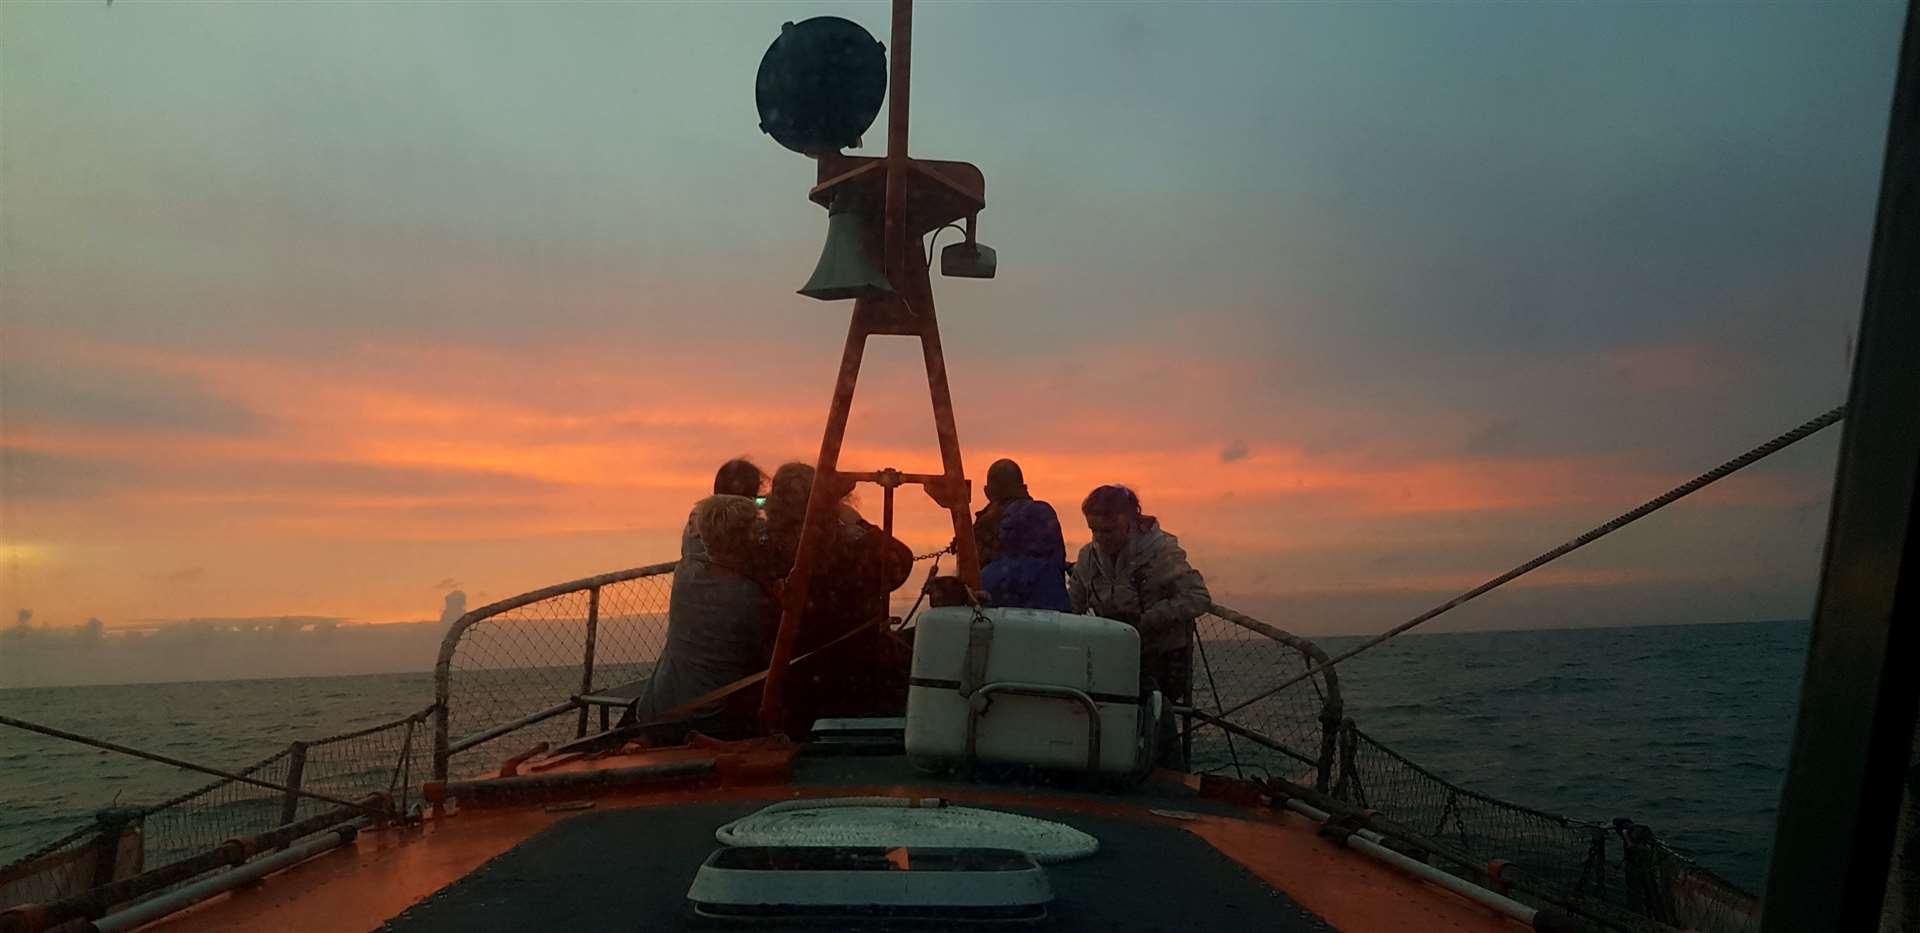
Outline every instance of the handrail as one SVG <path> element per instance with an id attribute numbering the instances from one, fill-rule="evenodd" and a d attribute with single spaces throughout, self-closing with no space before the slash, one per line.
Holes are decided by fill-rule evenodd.
<path id="1" fill-rule="evenodd" d="M 450 708 L 451 666 L 461 638 L 471 627 L 493 617 L 548 599 L 583 591 L 597 595 L 600 588 L 621 582 L 669 573 L 677 567 L 678 561 L 669 561 L 583 578 L 538 589 L 489 604 L 465 613 L 451 624 L 441 644 L 434 671 L 435 703 L 433 754 L 433 779 L 446 781 L 450 749 Z"/>
<path id="2" fill-rule="evenodd" d="M 377 794 L 389 812 L 402 814 L 417 782 L 412 765 L 414 728 L 434 711 L 426 707 L 400 718 L 325 736 L 299 740 L 251 764 L 220 769 L 241 779 L 222 777 L 152 804 L 103 811 L 86 825 L 0 865 L 0 910 L 70 892 L 72 880 L 55 879 L 61 865 L 82 857 L 92 863 L 79 880 L 93 888 L 149 865 L 153 871 L 193 858 L 203 850 L 181 845 L 183 837 L 198 840 L 196 810 L 219 807 L 221 792 L 255 787 L 251 780 L 273 767 L 285 764 L 284 778 L 265 772 L 280 788 L 277 822 L 262 824 L 265 814 L 222 820 L 221 831 L 230 832 L 258 827 L 261 832 L 296 823 L 304 802 L 311 800 L 308 762 L 320 763 L 321 773 L 334 775 L 321 786 L 354 799 L 363 792 Z M 131 835 L 133 853 L 119 853 Z M 153 823 L 155 815 L 168 815 L 166 822 Z M 271 801 L 256 793 L 247 800 Z"/>
<path id="3" fill-rule="evenodd" d="M 1344 718 L 1344 706 L 1336 668 L 1325 665 L 1330 656 L 1313 641 L 1293 634 L 1216 603 L 1209 606 L 1208 613 L 1222 620 L 1292 648 L 1306 659 L 1309 669 L 1321 665 L 1325 691 L 1320 714 L 1321 742 L 1313 761 L 1315 768 L 1315 789 L 1324 792 L 1329 788 L 1335 765 L 1338 740 Z M 1222 717 L 1201 716 L 1227 731 Z M 1278 745 L 1270 737 L 1261 736 L 1256 739 L 1269 746 Z"/>
<path id="4" fill-rule="evenodd" d="M 1101 763 L 1101 721 L 1099 707 L 1086 692 L 1069 687 L 1047 684 L 1006 681 L 999 681 L 979 686 L 969 698 L 965 740 L 965 762 L 968 767 L 975 766 L 979 721 L 992 695 L 1003 694 L 1048 699 L 1062 699 L 1078 703 L 1084 711 L 1088 722 L 1087 771 L 1093 773 L 1099 770 Z"/>
<path id="5" fill-rule="evenodd" d="M 1610 930 L 1669 929 L 1750 931 L 1759 903 L 1755 896 L 1653 836 L 1646 827 L 1621 818 L 1608 825 L 1540 810 L 1454 784 L 1366 734 L 1348 718 L 1341 728 L 1342 760 L 1340 781 L 1331 793 L 1315 791 L 1309 799 L 1316 806 L 1358 813 L 1359 824 L 1442 856 L 1461 867 L 1460 873 L 1511 885 L 1551 904 L 1581 914 Z M 1446 805 L 1432 829 L 1412 827 L 1413 820 L 1431 816 L 1424 791 L 1367 792 L 1356 747 L 1363 742 L 1370 756 L 1379 756 L 1446 796 Z M 1558 865 L 1542 854 L 1555 844 L 1541 832 L 1547 827 L 1567 833 Z M 1519 845 L 1509 824 L 1517 817 L 1539 822 L 1518 832 L 1529 844 Z M 1583 838 L 1584 857 L 1565 857 L 1567 840 Z M 1458 802 L 1471 800 L 1481 815 L 1469 820 Z M 1285 781 L 1269 780 L 1265 786 L 1286 796 Z M 1608 839 L 1617 839 L 1622 848 L 1617 856 L 1608 855 Z M 1605 879 L 1618 871 L 1622 887 L 1610 888 Z M 1445 828 L 1449 815 L 1455 820 L 1457 842 Z M 1683 903 L 1674 896 L 1685 888 L 1695 899 Z M 1404 785 L 1405 776 L 1389 781 L 1387 786 Z"/>
<path id="6" fill-rule="evenodd" d="M 497 723 L 455 744 L 450 733 L 452 710 L 452 665 L 462 640 L 475 625 L 518 609 L 548 600 L 585 592 L 589 597 L 588 635 L 582 647 L 582 692 L 589 690 L 596 634 L 594 630 L 601 589 L 614 584 L 673 572 L 679 562 L 669 561 L 582 578 L 544 587 L 485 605 L 462 615 L 450 625 L 439 649 L 434 672 L 435 693 L 432 779 L 447 780 L 451 755 L 580 705 L 572 702 L 503 723 Z M 1326 669 L 1320 719 L 1321 743 L 1312 759 L 1316 767 L 1316 785 L 1324 790 L 1333 772 L 1343 707 L 1337 672 Z M 1329 656 L 1315 643 L 1224 606 L 1212 604 L 1207 612 L 1222 621 L 1297 651 L 1310 667 L 1322 664 Z"/>
<path id="7" fill-rule="evenodd" d="M 374 793 L 353 804 L 253 835 L 232 838 L 199 854 L 126 878 L 112 881 L 42 904 L 22 904 L 0 911 L 0 930 L 43 930 L 75 918 L 99 914 L 110 907 L 149 895 L 219 868 L 242 865 L 258 853 L 281 848 L 301 838 L 351 820 L 364 811 L 382 811 L 387 805 L 383 795 Z"/>
<path id="8" fill-rule="evenodd" d="M 528 726 L 542 722 L 578 708 L 584 709 L 583 704 L 577 699 L 571 698 L 565 702 L 556 705 L 465 737 L 449 746 L 449 755 L 467 750 Z"/>

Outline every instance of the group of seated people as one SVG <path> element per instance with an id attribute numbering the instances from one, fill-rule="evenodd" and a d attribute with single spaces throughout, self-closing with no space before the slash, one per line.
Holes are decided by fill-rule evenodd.
<path id="1" fill-rule="evenodd" d="M 666 645 L 633 713 L 636 723 L 684 722 L 710 735 L 751 734 L 760 691 L 733 688 L 766 668 L 815 481 L 815 468 L 803 463 L 786 463 L 769 478 L 752 462 L 738 458 L 719 468 L 712 495 L 695 505 L 685 524 L 671 595 Z M 1212 604 L 1206 585 L 1175 538 L 1142 510 L 1136 493 L 1118 484 L 1097 487 L 1081 504 L 1092 539 L 1069 564 L 1060 522 L 1052 506 L 1029 495 L 1020 466 L 1003 458 L 988 469 L 985 506 L 975 517 L 974 534 L 982 565 L 981 603 L 1094 615 L 1127 623 L 1141 632 L 1142 681 L 1178 704 L 1189 701 L 1192 622 Z M 890 597 L 911 575 L 913 556 L 905 544 L 866 520 L 847 501 L 852 486 L 833 494 L 835 514 L 814 556 L 794 654 L 788 734 L 801 735 L 817 717 L 875 715 L 873 710 L 903 706 L 911 649 L 886 631 Z"/>

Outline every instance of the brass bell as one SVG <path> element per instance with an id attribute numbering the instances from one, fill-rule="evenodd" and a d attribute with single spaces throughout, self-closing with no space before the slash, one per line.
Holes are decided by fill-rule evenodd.
<path id="1" fill-rule="evenodd" d="M 892 294 L 894 289 L 883 268 L 876 218 L 873 212 L 860 209 L 864 205 L 860 200 L 843 195 L 836 197 L 829 211 L 829 231 L 823 251 L 811 277 L 797 293 L 820 300 L 839 300 L 864 297 L 873 298 Z"/>

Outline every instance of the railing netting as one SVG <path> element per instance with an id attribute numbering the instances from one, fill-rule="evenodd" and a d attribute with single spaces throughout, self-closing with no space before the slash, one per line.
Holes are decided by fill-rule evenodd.
<path id="1" fill-rule="evenodd" d="M 150 805 L 102 810 L 91 824 L 0 865 L 0 909 L 27 903 L 45 903 L 214 849 L 229 839 L 252 836 L 338 808 L 334 804 L 228 779 L 216 779 L 179 795 Z M 248 765 L 223 770 L 272 784 L 354 801 L 379 792 L 390 795 L 395 812 L 405 813 L 418 798 L 418 788 L 431 767 L 430 707 L 406 717 L 345 733 L 297 743 Z"/>
<path id="2" fill-rule="evenodd" d="M 1757 898 L 1656 839 L 1648 828 L 1623 819 L 1607 824 L 1571 819 L 1495 798 L 1451 783 L 1388 748 L 1347 720 L 1338 734 L 1339 753 L 1331 795 L 1365 810 L 1375 811 L 1429 851 L 1428 862 L 1472 880 L 1484 880 L 1488 869 L 1500 862 L 1500 878 L 1516 886 L 1510 895 L 1535 904 L 1569 907 L 1617 928 L 1654 930 L 1676 928 L 1703 933 L 1748 933 L 1758 929 Z"/>
<path id="3" fill-rule="evenodd" d="M 1238 730 L 1198 722 L 1193 730 L 1193 769 L 1228 772 L 1240 777 L 1282 778 L 1325 788 L 1323 777 L 1331 766 L 1332 738 L 1340 720 L 1342 707 L 1336 671 L 1328 670 L 1238 710 L 1228 719 Z M 1218 714 L 1262 693 L 1278 679 L 1297 677 L 1327 657 L 1315 645 L 1217 604 L 1196 622 L 1192 663 L 1192 704 L 1197 710 Z"/>
<path id="4" fill-rule="evenodd" d="M 484 766 L 454 767 L 453 758 L 509 730 L 517 753 L 543 742 L 554 748 L 598 726 L 589 722 L 589 710 L 574 707 L 571 698 L 600 692 L 636 689 L 651 670 L 664 646 L 673 566 L 665 564 L 565 584 L 478 609 L 457 621 L 447 637 L 436 674 L 436 692 L 445 714 L 437 727 L 446 767 L 466 775 Z M 464 759 L 492 761 L 505 756 L 495 754 Z"/>

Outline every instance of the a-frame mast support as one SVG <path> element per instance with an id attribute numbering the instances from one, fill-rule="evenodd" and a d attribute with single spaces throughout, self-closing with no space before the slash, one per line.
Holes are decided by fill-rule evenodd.
<path id="1" fill-rule="evenodd" d="M 835 192 L 870 185 L 884 175 L 883 266 L 895 290 L 890 296 L 856 298 L 817 461 L 815 479 L 795 560 L 782 595 L 782 610 L 761 707 L 762 726 L 769 732 L 785 732 L 785 686 L 809 593 L 812 570 L 835 519 L 837 502 L 857 481 L 880 482 L 889 487 L 904 482 L 921 484 L 937 504 L 951 512 L 958 576 L 970 587 L 979 587 L 980 569 L 970 510 L 970 486 L 965 476 L 926 256 L 920 240 L 927 224 L 941 225 L 961 216 L 971 217 L 983 204 L 984 181 L 970 164 L 945 162 L 920 163 L 908 157 L 912 0 L 892 0 L 887 155 L 881 160 L 828 156 L 820 158 L 819 182 L 810 196 L 827 205 Z M 942 474 L 924 475 L 887 470 L 865 473 L 839 471 L 839 459 L 867 340 L 874 335 L 905 335 L 920 339 L 942 464 Z"/>

